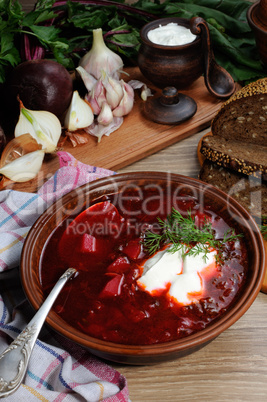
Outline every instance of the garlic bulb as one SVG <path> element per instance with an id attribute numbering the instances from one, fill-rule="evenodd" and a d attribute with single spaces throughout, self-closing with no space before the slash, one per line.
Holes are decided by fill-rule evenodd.
<path id="1" fill-rule="evenodd" d="M 15 182 L 25 182 L 33 179 L 38 173 L 41 168 L 45 153 L 43 149 L 28 153 L 18 158 L 7 164 L 0 169 L 0 174 L 4 175 L 7 178 Z"/>
<path id="2" fill-rule="evenodd" d="M 105 73 L 103 71 L 101 78 L 97 80 L 91 91 L 87 95 L 87 99 L 91 106 L 95 115 L 99 116 L 102 110 L 104 104 L 108 104 L 113 115 L 113 117 L 118 117 L 126 115 L 132 110 L 134 102 L 134 91 L 132 87 L 123 80 L 117 80 L 110 77 Z"/>
<path id="3" fill-rule="evenodd" d="M 87 53 L 83 57 L 80 61 L 79 65 L 83 67 L 88 73 L 93 75 L 98 80 L 101 76 L 101 72 L 102 70 L 106 71 L 108 75 L 117 79 L 118 79 L 120 75 L 120 71 L 123 67 L 123 62 L 120 56 L 108 48 L 105 43 L 103 37 L 102 28 L 97 29 L 93 30 L 93 41 L 91 50 Z"/>
<path id="4" fill-rule="evenodd" d="M 61 125 L 59 120 L 53 113 L 46 111 L 39 111 L 31 110 L 24 108 L 22 104 L 21 104 L 19 120 L 15 128 L 15 137 L 19 137 L 20 135 L 28 133 L 40 144 L 41 144 L 43 149 L 48 153 L 54 152 L 61 134 Z"/>
<path id="5" fill-rule="evenodd" d="M 79 96 L 78 90 L 73 92 L 72 100 L 65 117 L 64 126 L 70 131 L 74 131 L 80 128 L 84 128 L 92 124 L 94 117 L 93 111 L 88 103 Z"/>

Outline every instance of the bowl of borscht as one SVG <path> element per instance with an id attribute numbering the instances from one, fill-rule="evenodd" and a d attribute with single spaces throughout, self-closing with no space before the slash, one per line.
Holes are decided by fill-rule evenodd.
<path id="1" fill-rule="evenodd" d="M 257 224 L 244 208 L 224 192 L 199 180 L 175 174 L 160 172 L 131 172 L 103 178 L 87 184 L 65 195 L 46 210 L 31 228 L 24 245 L 21 260 L 21 277 L 24 290 L 29 301 L 35 310 L 39 308 L 57 280 L 68 267 L 75 267 L 78 272 L 63 288 L 45 322 L 55 331 L 100 357 L 111 361 L 128 364 L 152 364 L 185 356 L 203 347 L 236 322 L 252 304 L 261 288 L 265 271 L 265 257 L 263 240 Z"/>

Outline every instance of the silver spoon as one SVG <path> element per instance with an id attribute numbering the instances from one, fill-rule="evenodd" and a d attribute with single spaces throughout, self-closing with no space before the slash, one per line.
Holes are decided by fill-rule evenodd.
<path id="1" fill-rule="evenodd" d="M 40 331 L 47 316 L 58 295 L 66 283 L 77 271 L 75 268 L 68 268 L 65 272 L 59 279 L 42 305 L 29 323 L 20 334 L 0 356 L 0 398 L 7 397 L 17 390 L 21 383 L 25 375 L 30 357 L 35 343 Z"/>

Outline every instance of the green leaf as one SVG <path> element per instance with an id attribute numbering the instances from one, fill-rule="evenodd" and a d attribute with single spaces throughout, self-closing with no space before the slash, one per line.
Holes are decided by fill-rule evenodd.
<path id="1" fill-rule="evenodd" d="M 50 42 L 53 41 L 57 41 L 60 30 L 57 28 L 53 26 L 48 26 L 50 27 L 45 26 L 41 26 L 31 25 L 27 27 L 31 29 L 31 30 L 39 39 L 42 43 Z"/>
<path id="2" fill-rule="evenodd" d="M 5 32 L 1 34 L 0 45 L 0 64 L 1 68 L 0 81 L 1 83 L 5 81 L 5 73 L 6 69 L 10 66 L 14 67 L 21 61 L 20 56 L 18 51 L 14 45 L 14 34 Z"/>
<path id="3" fill-rule="evenodd" d="M 51 9 L 55 1 L 56 0 L 37 0 L 36 4 L 35 5 L 35 10 L 41 10 L 45 8 L 49 8 Z"/>
<path id="4" fill-rule="evenodd" d="M 28 13 L 23 20 L 23 25 L 28 26 L 35 24 L 37 25 L 38 24 L 51 20 L 57 16 L 57 15 L 54 11 L 48 10 L 43 10 L 38 11 L 33 11 Z"/>

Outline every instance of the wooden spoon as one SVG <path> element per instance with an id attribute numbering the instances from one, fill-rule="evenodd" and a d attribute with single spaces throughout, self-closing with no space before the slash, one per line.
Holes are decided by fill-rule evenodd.
<path id="1" fill-rule="evenodd" d="M 201 35 L 202 41 L 202 45 L 204 56 L 204 73 L 205 83 L 207 88 L 211 94 L 217 97 L 222 98 L 228 98 L 234 93 L 236 88 L 235 83 L 231 75 L 222 67 L 216 62 L 214 56 L 211 44 L 210 34 L 208 25 L 204 19 L 200 17 L 195 17 L 190 20 L 190 29 L 193 34 L 197 35 Z"/>

